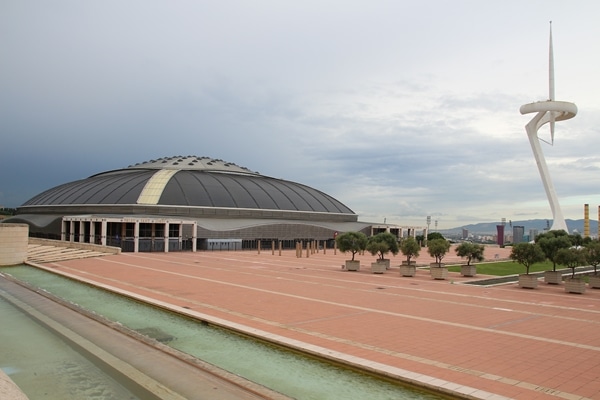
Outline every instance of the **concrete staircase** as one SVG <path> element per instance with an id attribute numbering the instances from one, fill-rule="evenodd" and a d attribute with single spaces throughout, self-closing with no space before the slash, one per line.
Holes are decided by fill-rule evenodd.
<path id="1" fill-rule="evenodd" d="M 82 243 L 75 243 L 51 240 L 31 238 L 29 240 L 27 255 L 27 262 L 40 263 L 40 264 L 75 259 L 103 256 L 113 254 L 120 254 L 120 248 L 108 247 Z"/>

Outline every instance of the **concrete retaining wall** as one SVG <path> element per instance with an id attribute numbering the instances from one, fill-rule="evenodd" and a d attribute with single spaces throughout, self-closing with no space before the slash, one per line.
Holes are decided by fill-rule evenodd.
<path id="1" fill-rule="evenodd" d="M 24 263 L 27 257 L 29 226 L 26 224 L 12 224 L 4 223 L 0 225 L 0 265 L 15 265 Z"/>

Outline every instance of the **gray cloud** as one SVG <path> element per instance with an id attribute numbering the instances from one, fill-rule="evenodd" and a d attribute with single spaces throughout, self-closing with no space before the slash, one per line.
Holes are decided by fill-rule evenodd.
<path id="1" fill-rule="evenodd" d="M 554 24 L 557 97 L 578 103 L 580 115 L 557 125 L 556 146 L 544 146 L 548 164 L 568 218 L 580 218 L 582 201 L 600 203 L 595 181 L 600 164 L 594 150 L 599 147 L 598 55 L 581 44 L 600 35 L 595 19 L 600 7 L 592 2 L 565 9 L 559 1 L 505 2 L 501 4 L 462 2 L 305 2 L 296 4 L 268 1 L 223 3 L 187 1 L 172 3 L 158 1 L 52 2 L 7 0 L 0 7 L 0 47 L 3 51 L 3 72 L 0 76 L 0 126 L 4 143 L 0 164 L 0 205 L 17 206 L 44 189 L 100 172 L 159 157 L 191 154 L 212 156 L 237 163 L 267 175 L 302 182 L 335 196 L 367 220 L 423 225 L 426 215 L 437 216 L 441 228 L 508 217 L 551 218 L 550 212 L 523 127 L 531 117 L 517 113 L 521 104 L 545 99 L 547 75 L 547 17 L 542 10 L 562 9 Z M 490 24 L 500 19 L 511 20 L 511 24 Z"/>

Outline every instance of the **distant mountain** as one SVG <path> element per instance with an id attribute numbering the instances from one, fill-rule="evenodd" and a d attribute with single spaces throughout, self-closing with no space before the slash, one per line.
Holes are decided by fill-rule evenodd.
<path id="1" fill-rule="evenodd" d="M 535 219 L 533 220 L 526 220 L 506 222 L 505 228 L 505 232 L 508 233 L 512 232 L 512 226 L 524 226 L 524 233 L 527 235 L 530 229 L 537 229 L 540 234 L 543 230 L 552 225 L 552 220 L 540 219 Z M 467 229 L 470 234 L 496 234 L 497 230 L 496 226 L 501 224 L 499 222 L 492 222 L 488 223 L 484 223 L 472 224 L 441 231 L 443 233 L 460 233 L 463 229 Z M 567 219 L 566 222 L 570 234 L 576 231 L 583 234 L 584 230 L 584 219 L 576 220 Z M 594 220 L 590 220 L 590 234 L 593 236 L 597 235 L 598 231 L 598 221 Z"/>

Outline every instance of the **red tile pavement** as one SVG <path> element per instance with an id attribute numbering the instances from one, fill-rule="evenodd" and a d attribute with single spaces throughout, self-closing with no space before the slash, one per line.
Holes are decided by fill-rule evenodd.
<path id="1" fill-rule="evenodd" d="M 341 267 L 347 256 L 328 249 L 326 254 L 320 252 L 297 258 L 294 251 L 266 251 L 151 253 L 133 253 L 45 264 L 51 269 L 169 304 L 176 309 L 328 355 L 364 365 L 390 375 L 477 398 L 492 399 L 600 399 L 600 290 L 589 290 L 583 295 L 566 294 L 562 286 L 541 285 L 535 290 L 520 289 L 516 284 L 487 287 L 464 285 L 463 281 L 483 278 L 465 278 L 453 272 L 446 281 L 432 280 L 427 270 L 419 270 L 416 277 L 400 277 L 398 266 L 403 257 L 392 257 L 392 268 L 382 275 L 371 274 L 369 266 L 374 256 L 360 255 L 361 270 L 357 272 L 344 271 Z M 507 257 L 509 250 L 487 247 L 485 255 L 490 259 Z M 431 261 L 427 255 L 417 260 L 420 265 Z M 448 262 L 458 260 L 451 251 L 447 258 Z"/>

